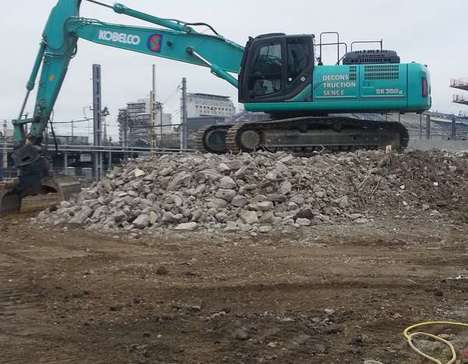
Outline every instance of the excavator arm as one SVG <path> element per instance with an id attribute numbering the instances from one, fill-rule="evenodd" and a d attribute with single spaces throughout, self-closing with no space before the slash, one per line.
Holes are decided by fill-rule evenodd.
<path id="1" fill-rule="evenodd" d="M 42 65 L 34 115 L 31 119 L 22 119 L 26 101 L 23 106 L 20 117 L 14 121 L 16 141 L 21 144 L 29 138 L 32 144 L 38 144 L 46 127 L 58 96 L 70 62 L 77 52 L 77 40 L 81 38 L 98 44 L 126 50 L 211 68 L 212 73 L 237 87 L 238 80 L 230 74 L 239 74 L 244 50 L 242 46 L 227 40 L 218 34 L 210 35 L 199 33 L 182 21 L 163 19 L 130 9 L 120 3 L 110 7 L 117 13 L 146 21 L 165 28 L 148 28 L 105 23 L 98 20 L 79 17 L 81 0 L 60 0 L 50 14 L 32 73 L 27 85 L 28 94 L 33 90 L 39 71 Z M 26 135 L 24 128 L 26 124 L 31 124 L 29 135 Z"/>
<path id="2" fill-rule="evenodd" d="M 0 214 L 18 210 L 23 197 L 51 190 L 61 190 L 57 183 L 51 183 L 47 162 L 42 153 L 41 145 L 44 132 L 49 122 L 54 106 L 67 73 L 70 62 L 77 52 L 77 43 L 80 38 L 102 45 L 206 67 L 215 75 L 237 87 L 239 81 L 231 74 L 239 74 L 244 51 L 243 47 L 222 37 L 208 25 L 203 23 L 196 23 L 191 25 L 205 25 L 213 31 L 213 35 L 200 33 L 187 23 L 177 20 L 164 19 L 137 11 L 120 4 L 108 5 L 92 0 L 85 0 L 110 8 L 116 13 L 148 22 L 159 27 L 140 27 L 106 23 L 98 20 L 79 17 L 82 0 L 60 0 L 51 12 L 43 34 L 41 43 L 31 75 L 27 84 L 27 94 L 21 109 L 18 119 L 13 121 L 15 140 L 14 162 L 20 172 L 19 183 L 7 191 L 0 192 Z M 24 118 L 23 114 L 30 94 L 33 90 L 39 76 L 37 96 L 32 118 Z M 62 197 L 66 198 L 68 193 L 62 193 Z M 75 188 L 69 188 L 69 192 L 74 192 Z"/>

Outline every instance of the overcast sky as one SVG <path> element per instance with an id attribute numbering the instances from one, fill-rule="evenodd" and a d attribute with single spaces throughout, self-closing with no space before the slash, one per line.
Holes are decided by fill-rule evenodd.
<path id="1" fill-rule="evenodd" d="M 161 17 L 176 18 L 187 21 L 202 21 L 210 23 L 227 38 L 244 45 L 249 36 L 273 32 L 318 34 L 322 31 L 339 31 L 345 41 L 360 39 L 384 39 L 386 49 L 397 49 L 404 63 L 414 61 L 429 65 L 432 74 L 434 110 L 458 113 L 462 108 L 451 103 L 451 96 L 454 92 L 448 87 L 450 79 L 456 77 L 468 77 L 468 50 L 466 24 L 468 13 L 468 0 L 330 0 L 326 1 L 302 0 L 277 1 L 265 0 L 241 0 L 231 1 L 209 0 L 188 1 L 178 0 L 125 0 L 127 6 Z M 166 111 L 174 113 L 177 121 L 179 102 L 176 90 L 182 77 L 187 77 L 189 92 L 212 93 L 231 96 L 237 101 L 237 91 L 227 83 L 211 75 L 207 69 L 96 45 L 80 40 L 78 56 L 73 60 L 55 108 L 55 122 L 82 118 L 84 109 L 92 104 L 91 68 L 93 63 L 100 63 L 103 68 L 103 104 L 109 107 L 111 114 L 109 121 L 115 124 L 118 108 L 125 106 L 126 102 L 141 98 L 148 94 L 151 82 L 151 64 L 157 64 L 157 84 L 158 100 L 167 101 Z M 2 43 L 0 62 L 0 119 L 11 119 L 17 117 L 42 31 L 50 11 L 58 0 L 14 0 L 0 14 L 0 32 Z M 146 24 L 84 1 L 81 15 L 111 22 L 127 24 Z M 30 101 L 28 111 L 32 110 L 34 103 Z"/>

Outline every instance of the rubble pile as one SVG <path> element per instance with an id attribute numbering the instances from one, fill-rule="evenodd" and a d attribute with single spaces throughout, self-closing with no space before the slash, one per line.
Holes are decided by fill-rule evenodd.
<path id="1" fill-rule="evenodd" d="M 343 154 L 321 154 L 310 157 L 297 157 L 284 153 L 266 153 L 230 155 L 194 154 L 171 154 L 152 158 L 132 160 L 123 167 L 115 168 L 106 178 L 81 192 L 74 201 L 64 202 L 56 209 L 42 212 L 37 218 L 39 222 L 56 225 L 65 224 L 80 225 L 92 230 L 109 231 L 147 231 L 170 228 L 181 231 L 191 231 L 200 229 L 267 233 L 276 229 L 342 222 L 366 223 L 374 217 L 387 214 L 428 212 L 434 214 L 444 213 L 458 206 L 468 206 L 468 156 L 438 152 L 415 152 L 398 155 L 377 151 L 363 151 Z"/>

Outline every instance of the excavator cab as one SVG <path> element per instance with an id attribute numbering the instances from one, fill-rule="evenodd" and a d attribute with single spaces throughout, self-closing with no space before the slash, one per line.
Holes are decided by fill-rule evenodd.
<path id="1" fill-rule="evenodd" d="M 300 93 L 311 84 L 314 65 L 314 56 L 313 35 L 287 35 L 280 33 L 262 35 L 250 39 L 245 48 L 239 80 L 239 102 L 244 103 L 275 102 L 290 100 Z"/>

